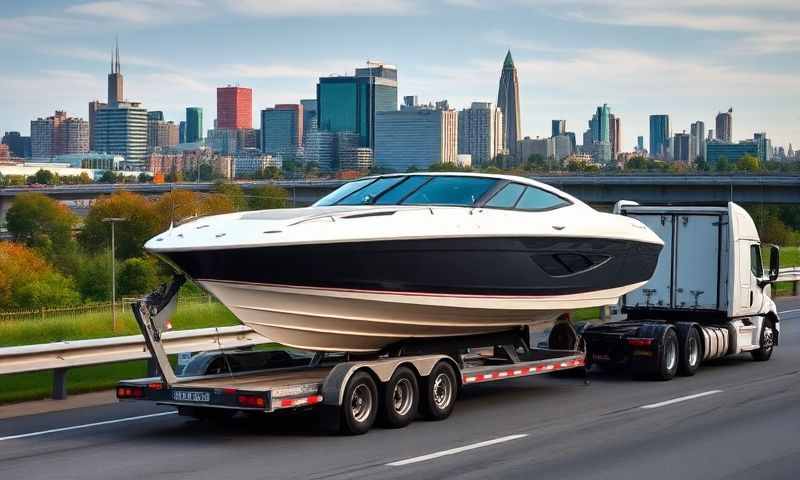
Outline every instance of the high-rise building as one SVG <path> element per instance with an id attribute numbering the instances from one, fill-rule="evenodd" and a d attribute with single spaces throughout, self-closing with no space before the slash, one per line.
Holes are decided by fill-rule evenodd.
<path id="1" fill-rule="evenodd" d="M 216 129 L 239 129 L 241 128 L 252 129 L 252 89 L 243 87 L 229 86 L 217 88 L 217 118 Z"/>
<path id="2" fill-rule="evenodd" d="M 152 111 L 148 111 L 147 115 L 148 121 L 156 122 L 157 121 L 164 121 L 164 116 L 163 111 L 158 111 L 154 110 Z"/>
<path id="3" fill-rule="evenodd" d="M 5 144 L 0 143 L 0 162 L 5 161 L 9 161 L 11 157 L 9 146 Z"/>
<path id="4" fill-rule="evenodd" d="M 304 147 L 305 161 L 308 163 L 316 163 L 322 173 L 328 173 L 337 170 L 336 134 L 329 131 L 314 128 L 309 130 L 304 139 Z"/>
<path id="5" fill-rule="evenodd" d="M 755 133 L 754 132 L 753 141 L 757 145 L 758 149 L 758 157 L 761 162 L 766 162 L 772 160 L 773 155 L 773 151 L 771 141 L 767 136 L 765 132 Z"/>
<path id="6" fill-rule="evenodd" d="M 716 117 L 716 139 L 723 142 L 732 143 L 732 120 L 733 110 L 731 106 L 727 112 L 719 112 Z"/>
<path id="7" fill-rule="evenodd" d="M 569 132 L 565 132 L 565 135 L 570 139 L 571 147 L 571 151 L 573 152 L 577 152 L 577 149 L 576 136 L 575 132 L 567 131 Z"/>
<path id="8" fill-rule="evenodd" d="M 637 139 L 637 151 L 640 152 L 644 151 L 644 137 L 642 136 L 638 136 Z"/>
<path id="9" fill-rule="evenodd" d="M 112 51 L 111 66 L 111 70 L 108 76 L 108 99 L 107 104 L 112 107 L 124 101 L 123 81 L 123 77 L 121 73 L 119 50 L 118 41 L 116 44 L 115 52 Z"/>
<path id="10" fill-rule="evenodd" d="M 303 136 L 304 138 L 311 128 L 317 128 L 318 123 L 317 120 L 317 98 L 312 99 L 301 99 L 300 103 L 303 109 Z"/>
<path id="11" fill-rule="evenodd" d="M 673 160 L 678 161 L 686 162 L 690 161 L 690 134 L 688 134 L 685 132 L 675 134 L 673 141 Z"/>
<path id="12" fill-rule="evenodd" d="M 168 122 L 156 120 L 148 122 L 148 151 L 152 152 L 156 148 L 177 146 L 180 142 L 180 127 L 172 121 Z"/>
<path id="13" fill-rule="evenodd" d="M 329 77 L 321 77 L 317 86 L 317 116 L 319 129 L 332 132 L 352 132 L 359 134 L 359 145 L 363 147 L 373 147 L 376 112 L 397 111 L 397 70 L 394 66 L 368 62 L 368 68 L 356 68 L 355 76 Z"/>
<path id="14" fill-rule="evenodd" d="M 458 113 L 458 154 L 470 154 L 472 165 L 482 165 L 491 161 L 504 150 L 503 139 L 503 118 L 501 110 L 489 102 L 473 102 L 470 108 L 464 109 Z"/>
<path id="15" fill-rule="evenodd" d="M 11 131 L 3 133 L 2 144 L 8 145 L 10 156 L 20 158 L 27 158 L 31 157 L 31 137 L 27 136 L 22 136 L 18 131 Z"/>
<path id="16" fill-rule="evenodd" d="M 108 105 L 98 100 L 93 101 L 89 102 L 88 113 L 89 111 L 89 118 L 88 116 L 89 124 L 90 152 L 95 150 L 94 141 L 94 137 L 92 133 L 92 129 L 96 121 L 96 113 L 98 109 L 104 108 Z"/>
<path id="17" fill-rule="evenodd" d="M 751 140 L 742 141 L 738 143 L 730 143 L 719 140 L 714 140 L 707 143 L 706 148 L 706 156 L 709 164 L 714 165 L 723 159 L 731 163 L 735 163 L 746 155 L 749 155 L 758 157 L 759 151 L 757 143 Z"/>
<path id="18" fill-rule="evenodd" d="M 125 159 L 127 167 L 131 169 L 144 168 L 147 153 L 148 133 L 148 125 L 147 110 L 137 102 L 120 102 L 115 105 L 101 109 L 96 112 L 96 124 L 93 130 L 95 150 L 99 152 L 122 155 Z"/>
<path id="19" fill-rule="evenodd" d="M 710 129 L 708 130 L 707 139 L 707 143 L 712 141 L 715 140 L 714 133 L 714 129 Z"/>
<path id="20" fill-rule="evenodd" d="M 186 140 L 186 121 L 180 121 L 179 124 L 179 142 L 180 144 L 187 143 Z"/>
<path id="21" fill-rule="evenodd" d="M 182 143 L 193 143 L 201 141 L 203 138 L 204 127 L 203 116 L 203 109 L 200 107 L 186 107 L 185 134 L 185 139 Z"/>
<path id="22" fill-rule="evenodd" d="M 605 104 L 602 106 L 598 106 L 596 112 L 593 116 L 590 122 L 590 127 L 592 131 L 592 138 L 594 142 L 602 142 L 611 143 L 610 120 L 610 108 Z"/>
<path id="23" fill-rule="evenodd" d="M 621 126 L 621 120 L 619 117 L 609 113 L 608 117 L 609 119 L 609 139 L 611 146 L 612 155 L 615 157 L 621 152 L 621 141 L 622 137 Z"/>
<path id="24" fill-rule="evenodd" d="M 458 113 L 453 110 L 439 110 L 427 108 L 389 112 L 380 112 L 376 114 L 374 160 L 377 167 L 403 172 L 411 168 L 424 169 L 434 164 L 443 163 L 456 163 L 458 154 Z"/>
<path id="25" fill-rule="evenodd" d="M 31 121 L 31 138 L 32 158 L 40 160 L 48 160 L 57 155 L 89 152 L 89 123 L 82 119 L 67 116 L 65 111 L 56 111 L 54 115 L 45 119 L 41 118 Z"/>
<path id="26" fill-rule="evenodd" d="M 505 58 L 500 79 L 499 85 L 497 105 L 503 113 L 504 127 L 504 133 L 503 144 L 510 150 L 514 149 L 519 138 L 521 138 L 520 117 L 520 107 L 519 84 L 516 68 L 509 49 Z"/>
<path id="27" fill-rule="evenodd" d="M 693 162 L 697 160 L 698 158 L 705 159 L 705 127 L 704 122 L 700 121 L 690 124 L 690 136 L 689 157 L 689 161 Z"/>
<path id="28" fill-rule="evenodd" d="M 566 132 L 566 120 L 552 120 L 551 137 L 555 137 L 560 135 L 564 135 Z"/>
<path id="29" fill-rule="evenodd" d="M 650 115 L 650 155 L 652 158 L 667 159 L 669 154 L 670 132 L 669 115 Z"/>
<path id="30" fill-rule="evenodd" d="M 277 104 L 272 108 L 268 108 L 261 111 L 261 138 L 262 152 L 270 154 L 280 156 L 284 159 L 294 158 L 298 147 L 302 146 L 303 140 L 303 106 L 299 104 Z"/>

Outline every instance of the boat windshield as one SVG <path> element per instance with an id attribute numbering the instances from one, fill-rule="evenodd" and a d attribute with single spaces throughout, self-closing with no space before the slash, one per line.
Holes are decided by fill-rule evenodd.
<path id="1" fill-rule="evenodd" d="M 437 176 L 413 175 L 411 176 L 394 176 L 354 181 L 344 185 L 314 204 L 316 206 L 345 205 L 401 205 L 439 205 L 472 206 L 500 181 L 494 178 L 459 176 Z"/>

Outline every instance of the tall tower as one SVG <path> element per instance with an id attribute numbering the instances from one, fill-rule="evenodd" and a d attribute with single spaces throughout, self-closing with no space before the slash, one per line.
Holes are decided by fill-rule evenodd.
<path id="1" fill-rule="evenodd" d="M 115 106 L 124 101 L 123 88 L 123 77 L 121 73 L 118 40 L 116 43 L 115 51 L 112 51 L 111 60 L 111 70 L 108 76 L 108 105 Z"/>
<path id="2" fill-rule="evenodd" d="M 733 109 L 729 108 L 728 112 L 720 112 L 716 117 L 716 138 L 722 142 L 731 143 L 732 141 L 732 121 Z"/>
<path id="3" fill-rule="evenodd" d="M 518 140 L 521 136 L 520 123 L 519 96 L 519 85 L 517 73 L 511 54 L 509 50 L 505 58 L 499 84 L 497 105 L 503 113 L 504 127 L 504 145 L 511 153 L 516 150 Z"/>

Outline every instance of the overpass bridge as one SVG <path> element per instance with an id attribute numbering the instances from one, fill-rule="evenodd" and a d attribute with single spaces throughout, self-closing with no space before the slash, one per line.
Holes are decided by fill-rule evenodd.
<path id="1" fill-rule="evenodd" d="M 645 204 L 721 204 L 730 201 L 746 204 L 800 204 L 800 176 L 782 175 L 679 175 L 657 174 L 615 175 L 539 175 L 532 178 L 554 186 L 592 204 L 612 204 L 622 198 Z M 62 201 L 91 201 L 99 196 L 121 191 L 128 191 L 146 195 L 158 195 L 173 190 L 185 189 L 200 192 L 213 191 L 214 184 L 210 182 L 195 183 L 155 184 L 104 184 L 70 185 L 39 187 L 9 187 L 0 189 L 0 223 L 4 220 L 5 214 L 16 195 L 25 192 L 36 191 Z M 245 191 L 267 184 L 273 184 L 287 188 L 291 205 L 302 206 L 308 205 L 346 182 L 342 180 L 273 180 L 238 182 Z"/>

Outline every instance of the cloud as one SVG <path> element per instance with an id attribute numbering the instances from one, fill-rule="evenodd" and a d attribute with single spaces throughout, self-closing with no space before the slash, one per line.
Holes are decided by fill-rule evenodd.
<path id="1" fill-rule="evenodd" d="M 78 4 L 66 8 L 66 13 L 71 14 L 146 26 L 170 23 L 194 21 L 203 17 L 204 3 L 198 0 L 106 0 Z"/>
<path id="2" fill-rule="evenodd" d="M 271 0 L 267 1 L 257 0 L 225 0 L 225 5 L 232 11 L 244 15 L 255 15 L 267 17 L 325 16 L 374 16 L 411 15 L 419 13 L 422 8 L 416 0 Z"/>

